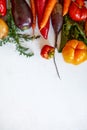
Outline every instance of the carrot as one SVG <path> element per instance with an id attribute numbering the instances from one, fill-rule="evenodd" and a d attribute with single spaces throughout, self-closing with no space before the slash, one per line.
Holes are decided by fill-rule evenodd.
<path id="1" fill-rule="evenodd" d="M 46 24 L 49 18 L 54 7 L 57 1 L 58 0 L 48 0 L 44 11 L 40 25 L 40 29 L 41 31 L 42 27 L 43 29 Z"/>
<path id="2" fill-rule="evenodd" d="M 35 5 L 35 1 L 34 0 L 30 0 L 31 10 L 32 10 L 33 20 L 32 26 L 33 32 L 34 34 L 34 30 L 36 26 L 36 12 Z"/>
<path id="3" fill-rule="evenodd" d="M 68 12 L 71 1 L 72 0 L 64 0 L 63 9 L 63 16 L 67 14 Z"/>

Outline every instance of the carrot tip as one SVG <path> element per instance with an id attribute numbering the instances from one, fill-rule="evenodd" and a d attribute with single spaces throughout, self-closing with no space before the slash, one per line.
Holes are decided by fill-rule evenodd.
<path id="1" fill-rule="evenodd" d="M 39 28 L 40 32 L 42 29 L 43 28 Z"/>
<path id="2" fill-rule="evenodd" d="M 44 27 L 44 25 L 40 25 L 40 32 Z"/>

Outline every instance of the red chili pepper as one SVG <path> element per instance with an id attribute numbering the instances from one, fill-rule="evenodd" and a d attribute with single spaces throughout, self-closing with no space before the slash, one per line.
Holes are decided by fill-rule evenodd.
<path id="1" fill-rule="evenodd" d="M 77 1 L 73 2 L 72 0 L 69 10 L 69 14 L 72 19 L 76 21 L 82 21 L 87 19 L 87 9 L 84 5 L 84 0 L 79 0 L 81 1 Z"/>
<path id="2" fill-rule="evenodd" d="M 41 53 L 40 53 L 43 58 L 48 59 L 53 58 L 54 57 L 55 49 L 54 47 L 48 45 L 44 45 L 42 49 L 41 48 Z"/>
<path id="3" fill-rule="evenodd" d="M 40 30 L 40 26 L 40 25 L 44 11 L 46 3 L 46 0 L 35 0 L 36 9 L 37 13 L 38 21 L 38 26 Z M 42 30 L 41 28 L 40 32 L 45 39 L 49 38 L 48 37 L 49 28 L 50 22 L 50 21 L 49 19 L 46 25 Z"/>
<path id="4" fill-rule="evenodd" d="M 5 16 L 6 14 L 7 9 L 6 4 L 6 0 L 0 0 L 0 16 Z"/>

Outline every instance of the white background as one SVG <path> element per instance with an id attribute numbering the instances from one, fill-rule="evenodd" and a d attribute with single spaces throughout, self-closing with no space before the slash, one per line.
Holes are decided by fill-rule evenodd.
<path id="1" fill-rule="evenodd" d="M 13 43 L 8 43 L 0 48 L 0 130 L 87 130 L 87 62 L 85 62 L 80 65 L 76 66 L 65 63 L 61 54 L 60 53 L 56 53 L 56 60 L 59 71 L 61 78 L 61 80 L 58 78 L 55 69 L 53 62 L 53 59 L 49 60 L 47 60 L 43 59 L 40 55 L 40 50 L 43 45 L 49 43 L 47 44 L 53 45 L 54 43 L 54 34 L 51 26 L 49 36 L 47 41 L 41 38 L 37 40 L 26 43 L 34 52 L 36 54 L 32 57 L 28 58 L 22 56 L 21 57 L 15 49 L 15 45 L 11 44 Z M 36 29 L 36 35 L 38 31 Z"/>

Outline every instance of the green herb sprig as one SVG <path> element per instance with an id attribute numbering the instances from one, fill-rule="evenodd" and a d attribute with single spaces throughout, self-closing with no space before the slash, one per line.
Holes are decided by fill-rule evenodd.
<path id="1" fill-rule="evenodd" d="M 23 34 L 21 30 L 18 28 L 17 27 L 14 22 L 11 11 L 11 9 L 8 9 L 7 11 L 6 22 L 9 28 L 9 33 L 7 37 L 3 39 L 0 40 L 0 46 L 3 46 L 1 45 L 8 43 L 6 42 L 15 43 L 16 47 L 16 49 L 20 54 L 21 56 L 22 54 L 28 57 L 31 56 L 35 55 L 34 54 L 30 49 L 26 47 L 21 45 L 21 43 L 25 41 L 34 40 L 40 38 L 40 35 L 35 36 L 35 35 L 32 36 L 27 34 Z"/>

